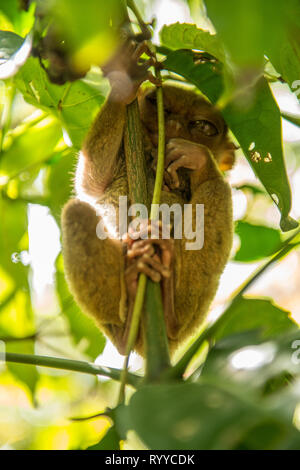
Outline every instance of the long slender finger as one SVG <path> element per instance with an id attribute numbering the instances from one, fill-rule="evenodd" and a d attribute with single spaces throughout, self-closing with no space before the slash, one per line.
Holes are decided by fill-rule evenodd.
<path id="1" fill-rule="evenodd" d="M 142 255 L 147 254 L 151 257 L 154 253 L 155 252 L 154 247 L 149 244 L 146 245 L 137 247 L 131 248 L 133 249 L 128 250 L 127 254 L 127 258 L 129 259 L 133 259 Z"/>
<path id="2" fill-rule="evenodd" d="M 173 251 L 174 240 L 170 239 L 149 239 L 143 240 L 135 241 L 131 248 L 127 251 L 127 259 L 133 259 L 139 256 L 143 255 L 147 255 L 155 259 L 155 252 L 154 245 L 158 246 L 163 252 Z M 168 263 L 163 263 L 164 265 L 168 265 Z"/>
<path id="3" fill-rule="evenodd" d="M 147 264 L 141 260 L 140 259 L 137 263 L 137 266 L 138 272 L 146 274 L 153 282 L 160 282 L 161 280 L 161 274 L 154 269 L 148 266 L 148 264 Z"/>
<path id="4" fill-rule="evenodd" d="M 153 54 L 149 48 L 149 47 L 146 41 L 143 41 L 137 46 L 133 54 L 132 53 L 132 57 L 134 61 L 138 61 L 140 57 L 141 57 L 143 53 L 146 53 L 149 57 L 153 57 Z"/>
<path id="5" fill-rule="evenodd" d="M 174 188 L 178 188 L 180 185 L 180 184 L 176 169 L 179 168 L 180 164 L 179 166 L 175 166 L 175 165 L 180 159 L 176 161 L 174 162 L 176 163 L 172 163 L 167 169 L 167 171 L 170 175 L 172 179 L 172 185 Z"/>
<path id="6" fill-rule="evenodd" d="M 172 148 L 174 149 L 170 150 L 166 153 L 165 164 L 165 168 L 167 168 L 170 164 L 170 163 L 179 158 L 182 156 L 182 152 L 181 150 L 177 148 Z"/>
<path id="7" fill-rule="evenodd" d="M 148 244 L 155 245 L 159 246 L 162 250 L 168 250 L 169 248 L 170 243 L 172 243 L 172 240 L 164 239 L 148 239 L 147 242 Z"/>
<path id="8" fill-rule="evenodd" d="M 159 245 L 161 254 L 160 258 L 156 253 L 153 257 L 153 259 L 155 259 L 161 263 L 164 267 L 170 269 L 171 267 L 174 256 L 174 241 L 175 240 L 172 239 L 168 240 L 160 240 L 160 241 Z"/>
<path id="9" fill-rule="evenodd" d="M 137 276 L 138 278 L 137 272 L 136 263 L 137 262 L 133 263 L 129 266 L 126 269 L 125 275 L 126 277 L 127 283 L 131 284 L 137 281 Z"/>
<path id="10" fill-rule="evenodd" d="M 179 185 L 179 181 L 177 173 L 177 170 L 182 167 L 188 168 L 190 169 L 194 169 L 192 165 L 188 165 L 188 158 L 184 155 L 181 156 L 181 157 L 172 163 L 171 163 L 167 169 L 167 170 L 171 175 L 173 179 L 175 184 L 177 183 L 178 184 L 177 188 Z"/>

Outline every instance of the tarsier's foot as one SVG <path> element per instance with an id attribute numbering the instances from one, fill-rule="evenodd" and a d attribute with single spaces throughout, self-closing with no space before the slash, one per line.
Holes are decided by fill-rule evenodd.
<path id="1" fill-rule="evenodd" d="M 162 227 L 160 223 L 152 223 L 155 234 L 152 234 L 156 238 L 145 238 L 151 237 L 151 222 L 147 221 L 141 223 L 139 231 L 130 230 L 123 238 L 123 242 L 125 242 L 127 246 L 125 277 L 129 294 L 135 296 L 138 277 L 140 273 L 144 273 L 154 282 L 160 282 L 163 278 L 167 278 L 171 277 L 171 273 L 173 256 L 173 247 L 174 241 L 162 239 Z"/>
<path id="2" fill-rule="evenodd" d="M 161 223 L 145 221 L 141 226 L 138 232 L 132 230 L 122 238 L 127 246 L 126 263 L 125 278 L 129 297 L 129 301 L 133 301 L 136 294 L 138 279 L 140 273 L 144 273 L 154 282 L 161 282 L 162 286 L 164 310 L 167 328 L 167 333 L 170 338 L 174 337 L 174 332 L 177 326 L 177 320 L 175 315 L 174 306 L 173 273 L 174 247 L 174 239 L 162 239 L 163 231 Z M 151 236 L 151 226 L 156 238 L 145 238 Z"/>
<path id="3" fill-rule="evenodd" d="M 160 83 L 149 70 L 150 67 L 156 65 L 156 60 L 149 48 L 146 41 L 138 43 L 132 39 L 127 39 L 122 45 L 110 61 L 104 66 L 102 68 L 104 74 L 109 80 L 112 87 L 112 97 L 117 101 L 128 104 L 135 99 L 138 89 L 143 82 L 148 80 L 157 85 L 160 85 Z M 149 59 L 144 61 L 140 60 L 143 54 L 148 55 Z"/>

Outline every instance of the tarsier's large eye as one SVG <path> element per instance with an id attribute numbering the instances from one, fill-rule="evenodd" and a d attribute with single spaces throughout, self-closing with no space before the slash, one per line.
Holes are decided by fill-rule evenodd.
<path id="1" fill-rule="evenodd" d="M 197 120 L 191 122 L 190 125 L 192 128 L 197 130 L 203 133 L 204 135 L 209 136 L 214 136 L 218 134 L 219 132 L 216 126 L 212 123 L 206 120 Z"/>

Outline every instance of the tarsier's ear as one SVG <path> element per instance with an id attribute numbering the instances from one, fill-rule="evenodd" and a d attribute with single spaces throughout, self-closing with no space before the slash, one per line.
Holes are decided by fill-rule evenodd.
<path id="1" fill-rule="evenodd" d="M 235 151 L 240 147 L 238 147 L 232 142 L 226 139 L 224 145 L 220 150 L 217 157 L 219 167 L 221 171 L 226 171 L 231 170 L 235 162 Z"/>

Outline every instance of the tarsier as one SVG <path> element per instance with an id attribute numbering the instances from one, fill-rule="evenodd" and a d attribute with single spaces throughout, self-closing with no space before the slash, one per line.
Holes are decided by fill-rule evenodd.
<path id="1" fill-rule="evenodd" d="M 185 339 L 195 331 L 203 321 L 217 289 L 219 278 L 228 259 L 232 243 L 232 212 L 231 191 L 221 172 L 230 169 L 234 160 L 234 146 L 228 139 L 226 125 L 218 111 L 209 103 L 191 90 L 163 85 L 166 142 L 165 175 L 160 203 L 173 204 L 192 204 L 194 218 L 196 204 L 204 204 L 204 244 L 201 250 L 186 251 L 186 240 L 154 238 L 132 240 L 132 236 L 99 239 L 95 232 L 100 218 L 97 208 L 106 203 L 118 206 L 119 196 L 129 195 L 124 152 L 123 138 L 126 119 L 126 106 L 138 96 L 143 130 L 149 194 L 153 191 L 158 140 L 158 133 L 155 86 L 142 92 L 139 88 L 143 81 L 150 78 L 148 69 L 153 63 L 152 58 L 142 64 L 139 59 L 144 52 L 150 53 L 144 43 L 138 45 L 130 40 L 122 49 L 122 53 L 106 67 L 105 72 L 111 83 L 111 93 L 95 120 L 83 146 L 79 159 L 76 181 L 77 198 L 69 201 L 62 213 L 63 249 L 66 277 L 71 291 L 82 310 L 93 317 L 102 331 L 108 336 L 122 355 L 125 350 L 139 273 L 145 273 L 152 281 L 161 283 L 166 328 L 171 353 Z M 135 349 L 143 354 L 143 321 Z M 149 227 L 146 223 L 143 230 L 148 232 Z"/>

